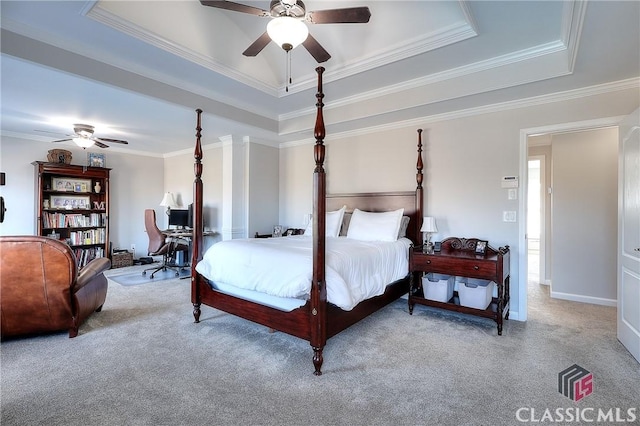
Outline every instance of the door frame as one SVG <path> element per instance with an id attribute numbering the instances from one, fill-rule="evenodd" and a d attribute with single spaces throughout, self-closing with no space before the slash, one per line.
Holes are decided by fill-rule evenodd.
<path id="1" fill-rule="evenodd" d="M 527 262 L 528 244 L 526 237 L 527 223 L 528 160 L 528 138 L 531 136 L 548 133 L 560 133 L 581 131 L 607 127 L 617 126 L 626 116 L 615 116 L 597 119 L 573 122 L 555 124 L 531 128 L 525 128 L 520 130 L 519 172 L 522 184 L 519 190 L 519 194 L 518 217 L 523 218 L 518 225 L 518 244 L 520 251 L 518 258 L 518 300 L 519 311 L 510 315 L 516 314 L 514 318 L 522 321 L 526 321 L 528 314 L 528 299 L 527 290 L 528 268 Z"/>

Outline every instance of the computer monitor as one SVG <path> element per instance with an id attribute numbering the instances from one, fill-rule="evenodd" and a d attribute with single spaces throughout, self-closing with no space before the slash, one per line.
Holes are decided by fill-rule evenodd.
<path id="1" fill-rule="evenodd" d="M 188 228 L 192 229 L 194 228 L 193 223 L 193 203 L 190 203 L 188 207 L 188 225 L 187 223 Z"/>
<path id="2" fill-rule="evenodd" d="M 189 226 L 189 211 L 187 210 L 169 209 L 169 226 L 174 226 L 182 228 Z"/>

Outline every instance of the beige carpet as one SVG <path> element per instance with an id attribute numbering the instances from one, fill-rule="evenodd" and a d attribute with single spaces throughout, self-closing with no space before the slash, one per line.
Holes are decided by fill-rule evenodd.
<path id="1" fill-rule="evenodd" d="M 548 299 L 543 287 L 533 288 L 528 323 L 507 321 L 503 336 L 497 336 L 494 321 L 417 306 L 411 317 L 402 299 L 329 340 L 325 351 L 324 376 L 313 376 L 312 349 L 305 341 L 280 333 L 269 333 L 266 328 L 206 307 L 200 324 L 193 323 L 189 281 L 176 279 L 129 287 L 111 283 L 103 312 L 95 314 L 81 328 L 79 337 L 70 340 L 65 333 L 6 341 L 1 344 L 1 425 L 334 425 L 518 425 L 517 414 L 543 413 L 545 409 L 637 407 L 640 394 L 640 367 L 615 338 L 615 309 Z M 574 364 L 582 366 L 594 375 L 594 393 L 576 403 L 557 392 L 557 373 Z"/>

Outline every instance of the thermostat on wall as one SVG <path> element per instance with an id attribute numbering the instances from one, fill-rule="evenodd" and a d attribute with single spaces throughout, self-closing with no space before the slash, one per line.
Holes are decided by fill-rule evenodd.
<path id="1" fill-rule="evenodd" d="M 502 188 L 518 188 L 519 185 L 519 181 L 517 176 L 504 176 L 502 179 Z"/>

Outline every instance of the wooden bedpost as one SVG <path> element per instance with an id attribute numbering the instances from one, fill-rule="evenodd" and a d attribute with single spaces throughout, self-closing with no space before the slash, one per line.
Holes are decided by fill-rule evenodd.
<path id="1" fill-rule="evenodd" d="M 201 307 L 199 288 L 197 280 L 201 279 L 195 271 L 195 267 L 202 258 L 203 232 L 203 185 L 201 177 L 202 175 L 202 164 L 201 160 L 203 155 L 201 141 L 201 119 L 202 109 L 196 109 L 197 116 L 196 133 L 196 141 L 194 153 L 195 162 L 194 167 L 195 180 L 194 178 L 193 232 L 191 264 L 191 277 L 193 313 L 196 323 L 198 323 L 201 312 L 200 305 Z"/>
<path id="2" fill-rule="evenodd" d="M 313 273 L 310 298 L 311 306 L 311 338 L 310 343 L 314 350 L 313 363 L 315 367 L 314 375 L 321 375 L 321 368 L 323 361 L 322 352 L 327 340 L 326 333 L 326 298 L 325 265 L 326 197 L 326 176 L 324 168 L 325 148 L 324 144 L 325 130 L 323 115 L 323 96 L 322 79 L 323 67 L 316 67 L 318 78 L 317 101 L 316 105 L 317 111 L 314 133 L 316 141 L 314 148 L 315 167 L 313 185 Z"/>
<path id="3" fill-rule="evenodd" d="M 414 225 L 416 226 L 414 235 L 415 241 L 419 242 L 423 240 L 420 235 L 421 223 L 424 217 L 423 212 L 424 205 L 423 202 L 423 172 L 422 143 L 422 129 L 418 129 L 418 144 L 417 148 L 418 156 L 417 160 L 416 187 L 416 207 L 418 222 Z"/>

